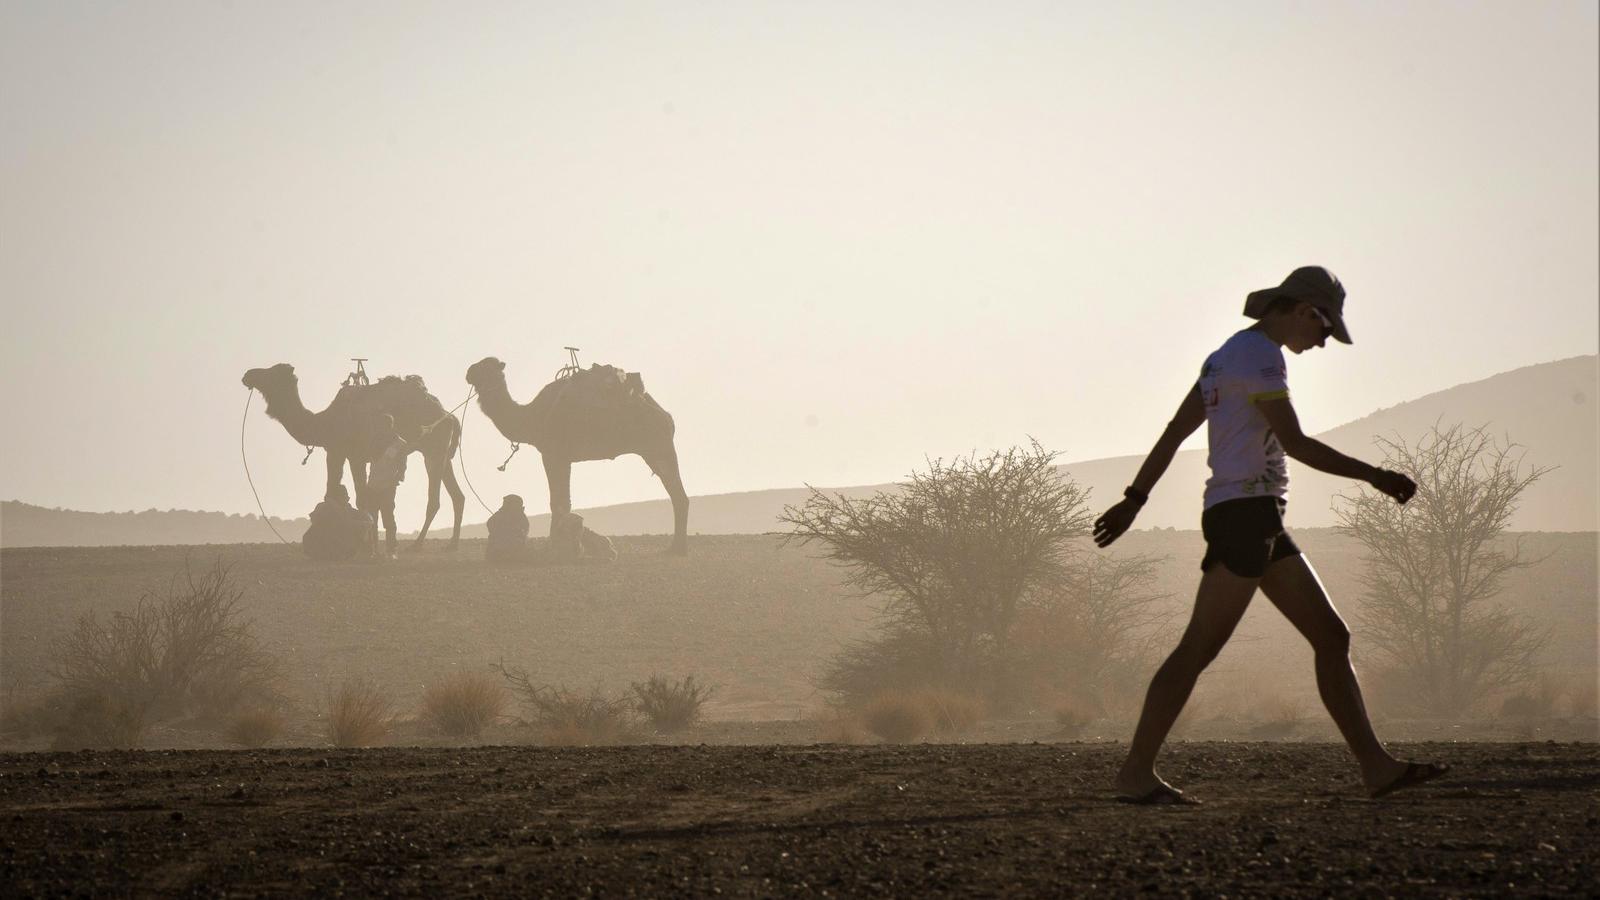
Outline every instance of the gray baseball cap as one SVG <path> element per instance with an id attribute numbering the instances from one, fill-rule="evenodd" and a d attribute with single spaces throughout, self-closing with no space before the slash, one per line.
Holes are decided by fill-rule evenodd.
<path id="1" fill-rule="evenodd" d="M 1322 266 L 1303 266 L 1290 273 L 1279 286 L 1255 291 L 1248 295 L 1244 310 L 1246 316 L 1257 319 L 1262 317 L 1273 300 L 1284 297 L 1305 301 L 1323 313 L 1332 325 L 1333 337 L 1346 344 L 1353 343 L 1343 318 L 1343 309 L 1346 293 L 1338 278 Z"/>

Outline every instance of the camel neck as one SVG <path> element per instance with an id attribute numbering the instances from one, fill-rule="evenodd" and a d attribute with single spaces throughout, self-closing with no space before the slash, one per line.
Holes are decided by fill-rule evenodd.
<path id="1" fill-rule="evenodd" d="M 299 398 L 298 393 L 294 392 L 281 396 L 267 398 L 267 415 L 281 423 L 295 441 L 307 446 L 325 446 L 318 416 L 306 408 Z"/>
<path id="2" fill-rule="evenodd" d="M 506 428 L 517 424 L 512 421 L 523 407 L 512 398 L 505 383 L 501 382 L 478 392 L 479 406 L 488 418 L 505 434 Z"/>

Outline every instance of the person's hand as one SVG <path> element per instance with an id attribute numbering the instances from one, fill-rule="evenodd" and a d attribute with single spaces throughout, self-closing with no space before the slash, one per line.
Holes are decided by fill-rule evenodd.
<path id="1" fill-rule="evenodd" d="M 1373 487 L 1384 494 L 1389 496 L 1401 504 L 1407 503 L 1416 493 L 1417 487 L 1414 481 L 1403 473 L 1382 469 L 1378 469 L 1370 481 Z"/>
<path id="2" fill-rule="evenodd" d="M 1129 529 L 1141 508 L 1141 504 L 1126 498 L 1113 506 L 1095 521 L 1093 529 L 1093 538 L 1097 546 L 1103 548 L 1109 545 Z"/>

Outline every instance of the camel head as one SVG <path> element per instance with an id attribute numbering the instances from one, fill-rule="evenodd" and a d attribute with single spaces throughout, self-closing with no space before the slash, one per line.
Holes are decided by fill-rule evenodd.
<path id="1" fill-rule="evenodd" d="M 486 387 L 505 388 L 505 378 L 504 374 L 505 364 L 494 357 L 487 357 L 469 367 L 466 373 L 466 381 L 481 395 Z"/>
<path id="2" fill-rule="evenodd" d="M 298 383 L 292 364 L 280 363 L 267 368 L 256 368 L 248 370 L 241 379 L 244 386 L 261 392 L 264 397 L 273 398 L 296 392 Z"/>
<path id="3" fill-rule="evenodd" d="M 395 432 L 393 416 L 385 415 L 385 450 L 372 460 L 368 477 L 368 495 L 391 504 L 398 484 L 404 480 L 407 462 L 412 446 Z"/>

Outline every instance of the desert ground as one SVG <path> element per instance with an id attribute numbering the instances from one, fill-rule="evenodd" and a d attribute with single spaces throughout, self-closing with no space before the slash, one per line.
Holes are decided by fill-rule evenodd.
<path id="1" fill-rule="evenodd" d="M 0 759 L 0 881 L 22 894 L 189 894 L 774 895 L 1000 895 L 1087 892 L 1276 896 L 1343 894 L 1587 894 L 1595 881 L 1600 842 L 1600 757 L 1592 715 L 1509 721 L 1488 713 L 1466 722 L 1417 721 L 1376 711 L 1380 733 L 1407 754 L 1451 764 L 1448 778 L 1381 801 L 1366 800 L 1347 754 L 1316 702 L 1308 651 L 1267 604 L 1258 604 L 1197 692 L 1197 712 L 1164 755 L 1163 772 L 1206 803 L 1194 808 L 1139 808 L 1114 802 L 1108 787 L 1131 725 L 1128 711 L 1109 711 L 1068 735 L 1047 709 L 1010 711 L 962 731 L 899 747 L 841 734 L 814 682 L 827 658 L 874 628 L 873 605 L 842 587 L 835 569 L 772 536 L 696 537 L 689 559 L 659 556 L 664 537 L 620 538 L 621 559 L 611 565 L 487 565 L 475 540 L 451 554 L 436 543 L 387 563 L 314 564 L 286 545 L 0 550 L 0 674 L 8 707 L 30 702 L 46 691 L 53 643 L 82 612 L 128 610 L 143 591 L 163 592 L 176 573 L 223 559 L 244 591 L 244 614 L 283 664 L 291 710 L 283 733 L 264 749 L 231 749 L 217 722 L 170 720 L 150 728 L 139 751 L 51 752 L 49 735 L 8 735 Z M 700 726 L 678 735 L 639 734 L 621 747 L 546 747 L 512 715 L 469 742 L 432 733 L 415 711 L 427 683 L 445 673 L 484 670 L 502 660 L 542 683 L 614 692 L 656 673 L 717 685 Z M 1595 648 L 1594 535 L 1524 535 L 1537 564 L 1507 597 L 1551 632 L 1550 669 L 1593 681 Z M 400 715 L 382 747 L 333 750 L 323 721 L 330 687 L 354 674 L 386 687 Z M 1200 558 L 1197 534 L 1155 531 L 1131 534 L 1122 549 L 1168 557 L 1157 586 L 1182 611 Z M 1359 606 L 1359 548 L 1329 531 L 1298 534 L 1346 612 Z M 1265 707 L 1299 710 L 1276 742 L 1259 742 Z"/>
<path id="2" fill-rule="evenodd" d="M 856 747 L 841 746 L 538 748 L 99 752 L 0 755 L 0 876 L 9 896 L 109 895 L 694 896 L 1060 896 L 1082 893 L 1281 897 L 1343 895 L 1474 896 L 1591 896 L 1600 873 L 1600 761 L 1593 744 L 1426 744 L 1403 749 L 1453 765 L 1446 779 L 1375 802 L 1361 797 L 1343 749 L 1325 744 L 1185 743 L 1170 749 L 1166 771 L 1206 803 L 1196 807 L 1133 807 L 1114 802 L 1106 787 L 1119 757 L 1115 745 L 1059 743 Z"/>

